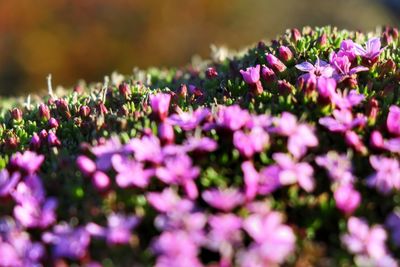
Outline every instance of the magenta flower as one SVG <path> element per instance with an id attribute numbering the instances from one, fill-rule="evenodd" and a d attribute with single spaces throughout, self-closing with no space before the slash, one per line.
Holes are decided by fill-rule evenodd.
<path id="1" fill-rule="evenodd" d="M 299 77 L 305 77 L 305 80 L 308 80 L 311 76 L 315 76 L 318 78 L 323 77 L 327 78 L 331 78 L 334 72 L 334 68 L 328 63 L 322 60 L 318 59 L 317 59 L 314 65 L 308 62 L 304 62 L 295 66 L 299 71 L 308 72 Z"/>
<path id="2" fill-rule="evenodd" d="M 346 39 L 348 40 L 343 40 L 341 43 L 340 48 L 337 54 L 339 57 L 343 57 L 345 56 L 351 61 L 353 61 L 356 57 L 356 44 L 350 39 Z"/>
<path id="3" fill-rule="evenodd" d="M 157 239 L 153 245 L 153 250 L 159 255 L 156 262 L 155 267 L 167 267 L 172 266 L 181 267 L 185 267 L 189 266 L 194 267 L 201 267 L 202 265 L 197 257 L 199 250 L 198 246 L 193 241 L 187 233 L 183 231 L 167 231 L 162 233 L 160 237 Z"/>
<path id="4" fill-rule="evenodd" d="M 339 154 L 335 151 L 330 151 L 325 155 L 316 157 L 315 162 L 320 166 L 325 168 L 328 172 L 329 177 L 334 181 L 342 185 L 346 184 L 353 183 L 354 179 L 355 179 L 352 173 L 352 166 L 350 158 L 346 155 L 342 154 Z"/>
<path id="5" fill-rule="evenodd" d="M 247 110 L 245 110 L 241 109 L 238 105 L 234 105 L 232 106 L 220 106 L 216 120 L 216 121 L 219 126 L 227 128 L 233 131 L 239 130 L 241 128 L 250 120 L 250 115 Z"/>
<path id="6" fill-rule="evenodd" d="M 249 67 L 245 69 L 247 70 L 240 70 L 240 72 L 244 80 L 247 84 L 256 84 L 260 79 L 260 65 L 256 65 L 255 67 Z"/>
<path id="7" fill-rule="evenodd" d="M 20 231 L 14 227 L 10 229 L 6 229 L 6 234 L 0 237 L 0 266 L 31 267 L 37 266 L 41 266 L 40 262 L 43 257 L 45 253 L 45 249 L 43 245 L 38 242 L 32 242 L 28 233 Z"/>
<path id="8" fill-rule="evenodd" d="M 184 187 L 185 191 L 189 198 L 194 199 L 198 197 L 198 191 L 194 181 L 200 173 L 200 168 L 192 166 L 192 161 L 190 157 L 185 154 L 180 154 L 173 157 L 169 157 L 164 160 L 164 166 L 157 168 L 156 173 L 157 177 L 162 181 L 167 184 L 178 184 Z"/>
<path id="9" fill-rule="evenodd" d="M 188 137 L 183 144 L 185 153 L 186 152 L 193 152 L 191 151 L 198 152 L 212 152 L 216 150 L 218 146 L 217 142 L 210 138 L 206 137 L 196 138 L 198 137 Z"/>
<path id="10" fill-rule="evenodd" d="M 137 138 L 131 139 L 127 145 L 123 148 L 128 152 L 134 151 L 135 159 L 142 162 L 147 162 L 145 161 L 151 162 L 157 164 L 162 162 L 163 157 L 161 149 L 161 145 L 159 140 L 156 136 L 152 135 L 146 136 L 141 137 L 141 139 Z"/>
<path id="11" fill-rule="evenodd" d="M 260 127 L 256 127 L 251 130 L 249 134 L 247 134 L 240 130 L 235 132 L 233 138 L 233 143 L 235 146 L 244 157 L 249 158 L 253 156 L 256 153 L 262 152 L 269 142 L 269 135 Z"/>
<path id="12" fill-rule="evenodd" d="M 346 185 L 341 185 L 335 190 L 334 194 L 334 198 L 336 203 L 336 207 L 343 212 L 347 214 L 351 214 L 352 213 L 357 209 L 360 204 L 361 200 L 361 194 L 357 191 L 355 190 L 351 184 L 344 184 Z"/>
<path id="13" fill-rule="evenodd" d="M 101 142 L 100 144 L 91 148 L 91 152 L 96 156 L 96 167 L 100 170 L 105 171 L 111 168 L 111 158 L 114 154 L 119 153 L 122 151 L 122 146 L 118 137 L 113 135 L 110 139 L 106 140 L 100 140 Z"/>
<path id="14" fill-rule="evenodd" d="M 284 136 L 288 136 L 288 149 L 296 158 L 300 158 L 302 156 L 306 153 L 308 147 L 314 147 L 318 145 L 318 140 L 313 131 L 311 127 L 306 124 L 299 124 L 295 116 L 287 112 L 283 112 L 280 118 L 276 118 L 275 123 L 276 127 L 272 129 L 272 132 L 275 132 Z"/>
<path id="15" fill-rule="evenodd" d="M 351 90 L 348 94 L 344 93 L 343 94 L 339 93 L 333 94 L 332 99 L 333 103 L 341 109 L 350 109 L 355 106 L 359 105 L 365 98 L 365 96 L 364 95 L 359 93 L 355 90 Z"/>
<path id="16" fill-rule="evenodd" d="M 217 251 L 221 254 L 221 258 L 220 263 L 221 266 L 230 266 L 234 252 L 234 248 L 240 245 L 242 240 L 242 234 L 241 230 L 242 224 L 242 219 L 234 214 L 218 214 L 210 217 L 208 221 L 209 227 L 210 225 L 210 230 L 207 236 L 207 247 L 212 250 Z"/>
<path id="17" fill-rule="evenodd" d="M 333 76 L 338 82 L 341 82 L 359 72 L 366 71 L 370 70 L 369 69 L 369 68 L 363 66 L 359 66 L 353 67 L 348 57 L 346 56 L 340 56 L 333 52 L 330 56 L 330 64 L 335 68 L 335 72 Z"/>
<path id="18" fill-rule="evenodd" d="M 255 242 L 252 246 L 250 250 L 256 252 L 256 254 L 262 261 L 262 266 L 269 266 L 275 264 L 280 264 L 284 262 L 289 254 L 290 254 L 294 251 L 296 238 L 292 230 L 289 226 L 282 224 L 282 216 L 277 212 L 270 212 L 266 214 L 253 214 L 245 219 L 243 227 Z"/>
<path id="19" fill-rule="evenodd" d="M 126 216 L 122 214 L 111 213 L 107 218 L 108 226 L 105 228 L 98 225 L 94 223 L 89 223 L 86 227 L 87 232 L 94 236 L 104 237 L 109 245 L 114 245 L 125 244 L 129 243 L 131 236 L 131 232 L 134 227 L 136 227 L 140 220 L 135 216 Z"/>
<path id="20" fill-rule="evenodd" d="M 34 152 L 28 151 L 26 151 L 22 154 L 21 152 L 17 152 L 11 157 L 10 162 L 11 165 L 23 171 L 28 174 L 32 174 L 37 171 L 40 167 L 44 160 L 44 156 L 43 155 L 39 155 Z"/>
<path id="21" fill-rule="evenodd" d="M 243 203 L 244 199 L 243 195 L 240 193 L 238 189 L 234 188 L 219 189 L 215 188 L 216 189 L 207 190 L 202 193 L 202 197 L 204 200 L 206 202 L 211 206 L 215 208 L 223 211 L 228 212 L 232 210 Z"/>
<path id="22" fill-rule="evenodd" d="M 386 123 L 387 128 L 390 133 L 397 136 L 400 136 L 400 107 L 393 105 L 389 108 L 389 112 Z"/>
<path id="23" fill-rule="evenodd" d="M 377 38 L 372 38 L 367 41 L 365 45 L 365 48 L 358 44 L 355 44 L 355 50 L 356 54 L 361 56 L 366 59 L 370 60 L 373 62 L 376 60 L 384 49 L 385 48 L 381 48 L 381 43 L 380 38 L 376 37 Z"/>
<path id="24" fill-rule="evenodd" d="M 199 108 L 192 112 L 182 112 L 182 111 L 177 114 L 173 114 L 168 118 L 168 122 L 172 125 L 180 126 L 183 130 L 187 131 L 192 130 L 199 126 L 205 119 L 211 115 L 211 113 L 209 109 L 205 108 Z"/>
<path id="25" fill-rule="evenodd" d="M 282 153 L 273 153 L 273 158 L 276 162 L 279 168 L 277 173 L 279 181 L 281 185 L 288 185 L 298 183 L 300 187 L 304 189 L 305 191 L 309 192 L 313 191 L 315 186 L 315 182 L 313 177 L 313 168 L 307 163 L 298 163 L 294 161 L 289 155 Z"/>
<path id="26" fill-rule="evenodd" d="M 42 236 L 43 242 L 53 244 L 52 253 L 55 258 L 66 258 L 74 260 L 81 259 L 86 255 L 87 251 L 90 241 L 90 235 L 85 228 L 81 227 L 75 228 L 65 224 L 59 224 L 54 227 L 53 232 L 45 232 Z"/>
<path id="27" fill-rule="evenodd" d="M 170 144 L 174 142 L 175 136 L 174 130 L 172 125 L 167 122 L 163 122 L 158 125 L 158 135 L 160 140 L 165 144 Z"/>
<path id="28" fill-rule="evenodd" d="M 114 169 L 117 173 L 116 178 L 116 182 L 119 187 L 124 188 L 132 186 L 136 187 L 143 188 L 147 187 L 150 181 L 150 179 L 154 174 L 154 170 L 148 169 L 144 169 L 144 165 L 141 163 L 118 154 L 115 154 L 111 159 L 112 164 Z"/>
<path id="29" fill-rule="evenodd" d="M 376 187 L 381 193 L 386 194 L 390 192 L 393 189 L 400 190 L 400 167 L 398 159 L 387 158 L 383 156 L 379 156 L 371 155 L 370 158 L 370 163 L 376 171 L 375 173 L 368 177 L 367 181 L 367 185 Z"/>
<path id="30" fill-rule="evenodd" d="M 352 112 L 346 109 L 337 110 L 337 109 L 333 111 L 333 118 L 331 117 L 327 117 L 321 118 L 319 119 L 319 123 L 329 129 L 330 131 L 335 132 L 341 132 L 343 133 L 357 127 L 366 125 L 367 119 L 365 116 L 361 114 L 354 118 L 353 117 Z"/>
<path id="31" fill-rule="evenodd" d="M 0 171 L 0 197 L 4 197 L 9 195 L 12 190 L 14 190 L 21 177 L 20 173 L 16 172 L 15 172 L 10 175 L 10 174 L 7 169 L 4 169 Z"/>
<path id="32" fill-rule="evenodd" d="M 14 216 L 24 227 L 33 228 L 45 228 L 54 223 L 56 219 L 55 210 L 57 206 L 57 201 L 53 198 L 45 199 L 45 194 L 42 183 L 39 177 L 34 175 L 29 176 L 23 181 L 18 184 L 16 190 L 11 193 L 17 204 L 14 208 Z"/>
<path id="33" fill-rule="evenodd" d="M 342 235 L 341 239 L 348 251 L 354 254 L 359 255 L 364 255 L 370 257 L 374 259 L 378 259 L 387 255 L 387 249 L 385 243 L 387 236 L 386 232 L 381 225 L 376 225 L 370 228 L 365 220 L 354 217 L 350 217 L 347 224 L 348 233 L 343 235 Z"/>
<path id="34" fill-rule="evenodd" d="M 153 113 L 157 118 L 158 119 L 162 121 L 168 116 L 169 106 L 170 106 L 171 94 L 159 93 L 154 95 L 150 95 L 150 103 L 152 110 Z"/>
<path id="35" fill-rule="evenodd" d="M 171 188 L 167 186 L 161 193 L 157 192 L 151 192 L 146 194 L 146 198 L 150 205 L 160 212 L 165 213 L 169 213 L 174 211 L 189 212 L 193 207 L 193 202 L 186 199 L 181 199 L 177 193 Z"/>

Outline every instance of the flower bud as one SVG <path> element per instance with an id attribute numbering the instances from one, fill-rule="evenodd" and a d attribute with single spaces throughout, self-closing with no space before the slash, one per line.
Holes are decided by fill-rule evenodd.
<path id="1" fill-rule="evenodd" d="M 301 35 L 300 31 L 296 28 L 292 28 L 294 29 L 291 29 L 291 38 L 293 42 L 296 42 L 300 40 L 301 39 Z"/>
<path id="2" fill-rule="evenodd" d="M 71 117 L 68 104 L 66 100 L 62 98 L 55 100 L 55 102 L 56 106 L 59 113 L 64 116 L 68 119 Z"/>
<path id="3" fill-rule="evenodd" d="M 126 83 L 124 82 L 120 84 L 118 88 L 119 90 L 120 95 L 121 95 L 125 98 L 127 98 L 130 94 L 130 86 Z"/>
<path id="4" fill-rule="evenodd" d="M 267 54 L 266 56 L 266 60 L 269 67 L 271 67 L 274 71 L 278 72 L 282 72 L 286 70 L 286 67 L 283 62 L 278 59 L 278 58 L 271 54 Z"/>
<path id="5" fill-rule="evenodd" d="M 177 91 L 177 95 L 181 98 L 186 98 L 188 91 L 187 86 L 185 84 L 181 84 Z"/>
<path id="6" fill-rule="evenodd" d="M 45 104 L 43 103 L 39 105 L 39 115 L 41 119 L 46 119 L 46 120 L 50 119 L 50 110 L 48 106 Z"/>
<path id="7" fill-rule="evenodd" d="M 48 124 L 49 128 L 51 129 L 55 128 L 53 129 L 57 129 L 59 126 L 59 125 L 58 121 L 54 118 L 53 117 L 49 119 Z"/>
<path id="8" fill-rule="evenodd" d="M 366 149 L 359 136 L 353 131 L 347 131 L 345 134 L 345 139 L 347 144 L 351 146 L 357 151 L 362 153 L 366 152 Z"/>
<path id="9" fill-rule="evenodd" d="M 15 108 L 11 110 L 11 116 L 14 120 L 18 121 L 21 121 L 22 119 L 22 111 L 20 110 L 21 109 Z"/>
<path id="10" fill-rule="evenodd" d="M 48 132 L 44 129 L 40 131 L 39 134 L 40 139 L 43 141 L 47 140 L 48 134 Z"/>
<path id="11" fill-rule="evenodd" d="M 158 93 L 158 94 L 150 96 L 150 103 L 152 110 L 153 116 L 157 119 L 163 121 L 168 115 L 168 113 L 170 105 L 171 96 L 170 94 Z"/>
<path id="12" fill-rule="evenodd" d="M 93 184 L 98 190 L 102 191 L 108 189 L 110 185 L 111 184 L 110 179 L 105 173 L 100 171 L 97 171 L 93 174 L 92 179 Z"/>
<path id="13" fill-rule="evenodd" d="M 79 169 L 85 176 L 89 176 L 95 172 L 96 170 L 96 164 L 89 158 L 85 156 L 82 155 L 77 157 L 76 163 Z"/>
<path id="14" fill-rule="evenodd" d="M 39 150 L 41 145 L 41 141 L 39 135 L 36 133 L 34 133 L 30 141 L 30 149 L 35 151 Z"/>
<path id="15" fill-rule="evenodd" d="M 367 104 L 367 108 L 366 112 L 368 117 L 368 119 L 371 123 L 375 123 L 379 110 L 379 105 L 378 101 L 374 98 L 373 98 L 369 100 Z"/>
<path id="16" fill-rule="evenodd" d="M 207 67 L 206 74 L 207 79 L 211 79 L 209 80 L 216 78 L 218 75 L 218 73 L 214 67 L 209 67 L 208 69 Z"/>
<path id="17" fill-rule="evenodd" d="M 83 85 L 77 84 L 79 85 L 74 86 L 74 87 L 73 91 L 79 94 L 82 94 L 84 90 L 84 89 Z"/>
<path id="18" fill-rule="evenodd" d="M 293 58 L 293 54 L 291 50 L 286 46 L 280 46 L 279 49 L 279 57 L 283 62 L 287 62 L 292 60 Z"/>
<path id="19" fill-rule="evenodd" d="M 351 184 L 346 184 L 348 185 L 341 185 L 334 193 L 334 198 L 338 209 L 347 214 L 351 214 L 352 213 L 357 209 L 360 204 L 361 200 L 361 194 L 357 191 L 355 190 Z"/>
<path id="20" fill-rule="evenodd" d="M 327 36 L 324 32 L 319 38 L 318 37 L 317 43 L 319 47 L 325 47 L 327 44 L 328 43 Z"/>
<path id="21" fill-rule="evenodd" d="M 266 83 L 272 82 L 277 78 L 273 70 L 272 69 L 265 66 L 262 66 L 261 72 L 261 76 Z"/>
<path id="22" fill-rule="evenodd" d="M 83 118 L 85 118 L 89 116 L 91 111 L 91 110 L 88 106 L 84 105 L 85 106 L 81 106 L 79 112 L 80 116 Z"/>
<path id="23" fill-rule="evenodd" d="M 10 136 L 5 139 L 5 146 L 7 150 L 13 150 L 17 148 L 19 143 L 19 141 L 17 137 L 15 136 Z"/>
<path id="24" fill-rule="evenodd" d="M 49 132 L 47 137 L 48 145 L 51 146 L 60 146 L 61 144 L 60 140 L 58 138 L 54 132 L 50 131 Z"/>
<path id="25" fill-rule="evenodd" d="M 374 148 L 378 148 L 376 149 L 383 148 L 384 144 L 384 139 L 381 133 L 380 132 L 375 130 L 375 131 L 372 132 L 370 138 L 370 145 Z"/>
<path id="26" fill-rule="evenodd" d="M 103 115 L 108 113 L 108 111 L 104 103 L 103 102 L 99 102 L 97 106 L 97 109 L 99 113 Z"/>
<path id="27" fill-rule="evenodd" d="M 285 80 L 280 80 L 278 81 L 278 85 L 279 93 L 282 95 L 286 95 L 290 94 L 293 90 L 293 86 L 288 82 Z"/>

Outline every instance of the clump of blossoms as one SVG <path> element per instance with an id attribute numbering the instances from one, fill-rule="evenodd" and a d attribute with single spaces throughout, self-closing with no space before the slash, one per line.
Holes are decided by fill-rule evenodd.
<path id="1" fill-rule="evenodd" d="M 385 27 L 381 32 L 367 35 L 324 27 L 291 30 L 268 45 L 263 42 L 239 55 L 226 55 L 225 51 L 216 50 L 212 61 L 177 69 L 135 70 L 132 76 L 113 74 L 97 85 L 77 84 L 73 91 L 53 92 L 50 78 L 47 97 L 28 99 L 9 110 L 1 109 L 0 118 L 0 266 L 218 266 L 222 267 L 239 266 L 398 266 L 400 262 L 400 78 L 397 28 Z"/>

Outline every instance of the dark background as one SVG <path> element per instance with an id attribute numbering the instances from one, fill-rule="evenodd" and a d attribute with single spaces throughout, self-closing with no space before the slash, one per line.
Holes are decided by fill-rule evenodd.
<path id="1" fill-rule="evenodd" d="M 103 76 L 115 70 L 125 74 L 130 73 L 135 65 L 144 68 L 151 66 L 180 66 L 190 62 L 191 57 L 196 54 L 205 58 L 209 56 L 210 44 L 225 45 L 235 50 L 263 39 L 272 38 L 292 27 L 334 25 L 344 29 L 372 30 L 381 25 L 398 25 L 399 18 L 396 13 L 399 9 L 400 0 L 228 0 L 39 0 L 0 0 L 0 94 L 13 95 L 42 90 L 46 87 L 45 77 L 52 72 L 54 85 L 72 86 L 81 78 L 89 82 L 102 80 Z"/>

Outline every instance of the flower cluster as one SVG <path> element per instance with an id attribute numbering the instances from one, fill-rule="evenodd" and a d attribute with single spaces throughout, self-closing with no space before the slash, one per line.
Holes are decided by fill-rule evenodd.
<path id="1" fill-rule="evenodd" d="M 49 96 L 26 101 L 23 108 L 19 106 L 0 113 L 0 266 L 64 266 L 69 265 L 92 266 L 246 266 L 324 266 L 328 263 L 337 266 L 398 266 L 400 249 L 400 93 L 398 87 L 400 76 L 397 45 L 399 37 L 397 29 L 386 27 L 379 38 L 325 27 L 314 29 L 292 30 L 268 45 L 263 42 L 245 52 L 225 59 L 173 70 L 135 70 L 132 76 L 113 75 L 97 85 L 78 85 L 73 92 L 54 93 L 49 84 Z"/>

